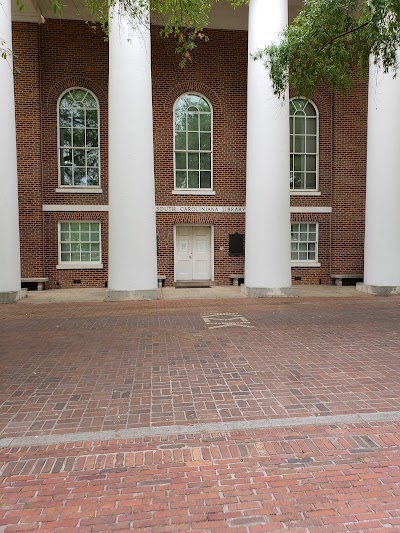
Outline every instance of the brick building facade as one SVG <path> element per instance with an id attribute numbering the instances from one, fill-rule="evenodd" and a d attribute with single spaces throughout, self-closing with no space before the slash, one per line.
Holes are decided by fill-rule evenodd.
<path id="1" fill-rule="evenodd" d="M 80 286 L 105 287 L 109 278 L 109 134 L 109 46 L 100 33 L 81 20 L 47 20 L 45 24 L 14 22 L 12 29 L 15 74 L 14 79 L 18 179 L 21 278 L 48 278 L 48 288 Z M 248 71 L 248 32 L 241 29 L 209 29 L 209 43 L 202 43 L 185 69 L 179 68 L 173 42 L 160 38 L 160 27 L 151 26 L 151 66 L 157 254 L 157 275 L 164 276 L 166 286 L 179 280 L 179 255 L 187 245 L 203 247 L 199 264 L 185 262 L 182 269 L 204 269 L 206 279 L 218 285 L 232 284 L 231 273 L 245 277 L 246 178 Z M 295 137 L 296 119 L 292 117 L 293 144 L 287 154 L 293 179 L 316 180 L 312 186 L 292 186 L 290 193 L 290 214 L 292 226 L 292 284 L 331 284 L 335 275 L 345 274 L 363 278 L 367 150 L 368 82 L 356 79 L 354 89 L 348 96 L 335 95 L 322 86 L 312 97 L 314 131 Z M 75 89 L 85 91 L 98 107 L 98 143 L 85 148 L 62 149 L 63 124 L 60 111 L 66 94 Z M 210 155 L 200 147 L 185 147 L 186 170 L 179 170 L 177 150 L 177 104 L 184 95 L 199 97 L 208 108 L 204 116 L 211 117 L 211 133 L 199 131 L 200 144 L 212 139 Z M 95 171 L 95 186 L 81 186 L 90 183 L 70 181 L 70 164 L 78 177 L 76 160 L 85 153 L 85 172 Z M 79 241 L 87 239 L 86 249 L 80 241 L 80 261 L 74 260 L 73 231 Z M 310 156 L 305 146 L 310 136 L 316 142 L 315 156 Z M 189 187 L 197 175 L 205 179 L 206 186 Z M 260 238 L 276 229 L 272 226 L 258 228 Z M 190 144 L 194 134 L 187 124 L 185 142 Z M 189 180 L 185 186 L 178 185 L 178 174 Z M 190 158 L 200 165 L 198 173 L 191 168 Z M 135 237 L 133 233 L 126 246 L 135 248 Z M 121 101 L 120 106 L 130 109 L 131 101 Z M 296 142 L 304 143 L 297 157 Z M 317 166 L 306 174 L 305 164 Z M 72 122 L 73 139 L 79 133 Z M 90 156 L 97 162 L 89 169 Z M 232 250 L 235 237 L 239 248 Z M 90 133 L 86 122 L 85 139 Z M 194 112 L 191 106 L 185 117 Z M 72 109 L 71 120 L 77 120 Z"/>

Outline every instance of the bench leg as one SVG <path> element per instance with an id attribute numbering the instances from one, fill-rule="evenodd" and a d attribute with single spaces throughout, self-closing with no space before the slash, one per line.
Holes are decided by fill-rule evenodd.
<path id="1" fill-rule="evenodd" d="M 239 286 L 239 280 L 238 278 L 234 278 L 233 281 L 233 286 Z"/>
<path id="2" fill-rule="evenodd" d="M 343 284 L 343 283 L 342 279 L 336 279 L 335 281 L 335 285 L 338 286 L 342 286 Z"/>
<path id="3" fill-rule="evenodd" d="M 43 284 L 44 286 L 43 282 L 38 282 L 37 286 L 37 290 L 39 291 L 43 290 Z"/>
<path id="4" fill-rule="evenodd" d="M 158 288 L 161 289 L 162 287 L 162 280 L 159 280 L 158 283 Z"/>

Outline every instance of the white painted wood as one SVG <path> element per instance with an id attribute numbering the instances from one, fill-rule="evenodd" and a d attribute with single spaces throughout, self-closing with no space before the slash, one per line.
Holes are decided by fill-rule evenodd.
<path id="1" fill-rule="evenodd" d="M 18 197 L 15 113 L 13 69 L 12 50 L 11 5 L 11 0 L 2 0 L 0 7 L 0 38 L 5 41 L 4 48 L 11 52 L 6 61 L 0 57 L 0 159 L 1 165 L 0 188 L 0 227 L 1 234 L 0 257 L 0 293 L 19 291 L 21 286 Z"/>
<path id="2" fill-rule="evenodd" d="M 124 15 L 118 16 L 118 2 L 111 14 L 109 45 L 109 229 L 109 290 L 111 295 L 123 291 L 137 295 L 137 291 L 151 291 L 157 288 L 157 263 L 153 140 L 151 66 L 151 48 L 149 20 L 145 20 L 132 31 Z"/>
<path id="3" fill-rule="evenodd" d="M 400 105 L 400 77 L 393 79 L 392 73 L 383 74 L 371 60 L 368 107 L 367 173 L 366 214 L 364 284 L 368 286 L 400 286 L 400 181 L 399 177 L 400 161 L 400 131 L 399 127 Z"/>
<path id="4" fill-rule="evenodd" d="M 192 246 L 193 252 L 193 280 L 211 280 L 211 228 L 208 226 L 193 226 L 193 236 L 192 238 L 193 242 Z"/>
<path id="5" fill-rule="evenodd" d="M 175 281 L 191 281 L 208 280 L 212 279 L 212 270 L 211 259 L 212 255 L 211 246 L 211 226 L 176 226 L 175 254 Z"/>
<path id="6" fill-rule="evenodd" d="M 245 277 L 246 288 L 269 288 L 276 289 L 291 287 L 290 236 L 290 192 L 289 169 L 289 112 L 288 97 L 280 101 L 273 93 L 270 78 L 262 62 L 253 60 L 250 55 L 273 41 L 277 41 L 279 34 L 288 23 L 288 5 L 287 0 L 250 0 L 249 21 L 249 58 L 248 62 L 247 153 L 246 216 L 246 244 Z"/>

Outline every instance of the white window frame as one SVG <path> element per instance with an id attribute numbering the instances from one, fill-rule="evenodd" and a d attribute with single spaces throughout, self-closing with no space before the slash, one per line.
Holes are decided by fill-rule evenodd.
<path id="1" fill-rule="evenodd" d="M 316 238 L 315 242 L 316 248 L 315 255 L 315 259 L 311 260 L 291 260 L 291 265 L 293 268 L 300 267 L 320 267 L 321 265 L 318 260 L 319 248 L 319 223 L 314 221 L 291 221 L 291 229 L 293 224 L 307 224 L 308 227 L 311 223 L 316 225 Z M 315 241 L 310 241 L 302 241 L 309 243 Z M 307 234 L 309 234 L 309 229 L 307 229 Z M 290 244 L 292 244 L 292 239 L 290 239 Z M 290 252 L 291 254 L 291 249 Z"/>
<path id="2" fill-rule="evenodd" d="M 73 86 L 64 91 L 59 97 L 57 101 L 57 144 L 58 176 L 58 186 L 55 191 L 58 193 L 102 193 L 101 184 L 101 150 L 100 143 L 101 145 L 100 116 L 100 105 L 97 96 L 90 90 L 84 87 L 78 86 Z M 61 180 L 60 139 L 60 105 L 61 101 L 66 94 L 73 90 L 81 90 L 90 93 L 96 101 L 98 114 L 98 157 L 99 181 L 98 185 L 87 185 L 83 186 L 69 185 L 62 185 Z"/>
<path id="3" fill-rule="evenodd" d="M 303 97 L 294 97 L 289 100 L 289 103 L 295 100 L 303 100 L 310 103 L 314 107 L 316 114 L 316 178 L 316 189 L 294 189 L 290 188 L 290 196 L 319 196 L 322 194 L 319 190 L 319 151 L 320 146 L 319 139 L 319 111 L 318 107 L 313 100 Z M 290 151 L 289 158 L 294 154 Z M 291 122 L 291 115 L 289 115 L 289 119 Z"/>
<path id="4" fill-rule="evenodd" d="M 174 184 L 174 188 L 171 194 L 178 195 L 194 195 L 198 196 L 205 195 L 203 196 L 215 195 L 214 186 L 213 166 L 214 160 L 214 136 L 213 113 L 213 107 L 209 99 L 199 92 L 189 91 L 180 95 L 176 100 L 173 107 L 173 164 Z M 176 104 L 186 95 L 192 95 L 197 96 L 205 100 L 210 107 L 211 121 L 211 148 L 210 152 L 211 156 L 211 184 L 210 188 L 176 188 L 176 155 L 175 140 L 176 136 L 175 125 Z M 187 153 L 190 150 L 186 150 Z M 199 149 L 199 155 L 201 152 Z"/>
<path id="5" fill-rule="evenodd" d="M 58 223 L 58 265 L 55 267 L 59 270 L 71 270 L 75 269 L 79 270 L 86 269 L 103 269 L 102 258 L 102 243 L 101 222 L 98 220 L 59 220 Z M 99 224 L 99 256 L 100 260 L 97 262 L 79 262 L 75 261 L 63 262 L 61 259 L 61 225 L 66 223 L 70 224 L 75 223 L 88 223 Z"/>

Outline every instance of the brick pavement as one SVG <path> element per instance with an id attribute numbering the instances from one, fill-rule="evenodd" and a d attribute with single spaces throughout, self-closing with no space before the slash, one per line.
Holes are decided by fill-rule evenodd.
<path id="1" fill-rule="evenodd" d="M 0 451 L 0 533 L 39 529 L 57 532 L 87 531 L 204 532 L 211 533 L 285 530 L 297 532 L 342 531 L 400 531 L 400 317 L 399 298 L 359 298 L 340 300 L 324 299 L 306 300 L 227 300 L 167 302 L 65 304 L 4 306 L 0 308 L 0 418 L 3 447 Z M 118 439 L 118 432 L 132 428 L 144 432 L 141 438 Z M 256 429 L 257 424 L 267 420 L 297 426 Z M 344 415 L 365 417 L 363 423 L 345 423 Z M 99 430 L 112 430 L 115 438 L 101 441 Z M 90 440 L 79 442 L 81 431 L 94 432 Z M 193 423 L 205 423 L 203 432 L 192 433 Z M 238 424 L 238 430 L 222 430 L 223 423 Z M 185 429 L 179 434 L 168 434 L 176 423 Z M 58 440 L 57 444 L 43 445 L 49 435 Z M 206 430 L 210 423 L 220 424 L 221 430 Z M 3 444 L 14 436 L 15 446 Z M 17 444 L 25 436 L 25 445 Z"/>

